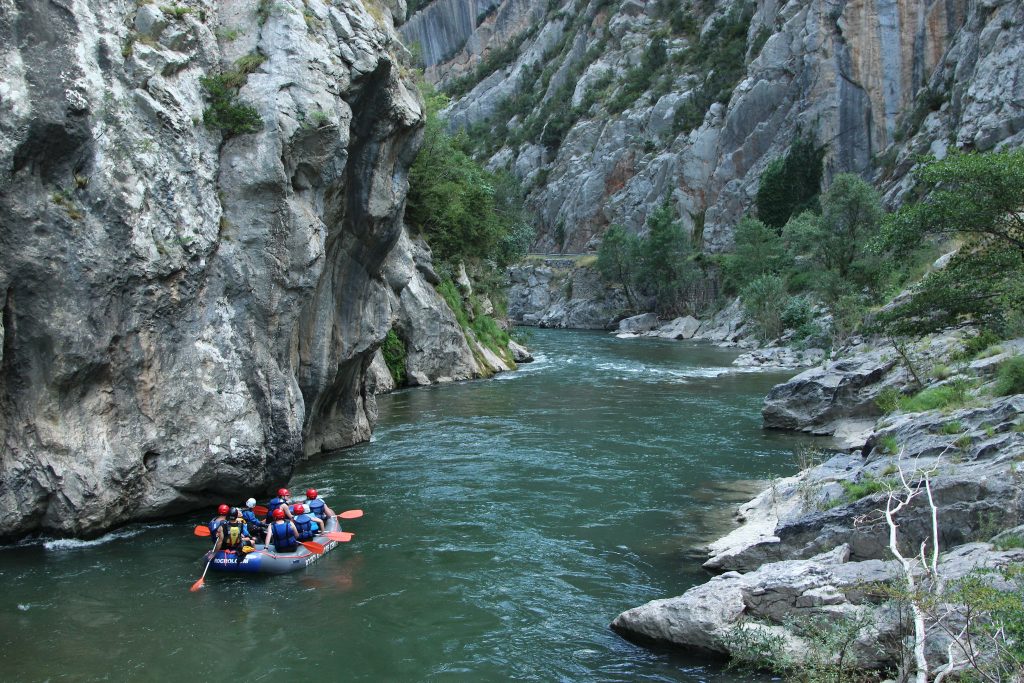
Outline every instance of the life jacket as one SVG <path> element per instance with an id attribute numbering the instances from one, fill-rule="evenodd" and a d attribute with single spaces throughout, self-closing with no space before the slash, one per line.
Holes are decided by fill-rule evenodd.
<path id="1" fill-rule="evenodd" d="M 253 510 L 249 509 L 244 509 L 242 512 L 242 516 L 253 531 L 254 533 L 264 527 L 264 523 L 259 519 Z"/>
<path id="2" fill-rule="evenodd" d="M 299 534 L 299 540 L 304 541 L 312 540 L 315 534 L 311 518 L 306 513 L 293 518 L 293 521 Z"/>
<path id="3" fill-rule="evenodd" d="M 237 549 L 241 545 L 243 533 L 242 525 L 237 522 L 230 522 L 222 525 L 224 528 L 224 536 L 223 547 L 226 549 Z"/>
<path id="4" fill-rule="evenodd" d="M 285 520 L 275 522 L 271 526 L 273 543 L 277 552 L 285 552 L 293 550 L 299 545 L 292 532 L 289 523 Z"/>
<path id="5" fill-rule="evenodd" d="M 312 500 L 307 501 L 306 505 L 309 509 L 310 514 L 326 521 L 324 511 L 326 504 L 321 498 L 317 498 Z"/>
<path id="6" fill-rule="evenodd" d="M 273 521 L 272 515 L 274 510 L 280 507 L 282 501 L 279 497 L 275 497 L 269 501 L 267 506 L 268 510 L 265 520 L 265 524 L 271 524 Z"/>
<path id="7" fill-rule="evenodd" d="M 208 527 L 211 531 L 211 535 L 216 536 L 217 530 L 222 524 L 226 523 L 227 519 L 221 520 L 215 517 L 208 523 Z"/>

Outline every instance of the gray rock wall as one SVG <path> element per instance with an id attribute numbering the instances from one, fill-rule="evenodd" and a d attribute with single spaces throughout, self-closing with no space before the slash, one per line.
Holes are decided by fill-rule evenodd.
<path id="1" fill-rule="evenodd" d="M 798 128 L 828 145 L 826 180 L 841 171 L 873 176 L 894 204 L 908 188 L 907 174 L 921 153 L 943 154 L 951 144 L 964 149 L 988 149 L 998 145 L 1020 145 L 1024 139 L 1024 94 L 1012 85 L 1024 78 L 1020 47 L 1024 42 L 1024 5 L 1008 0 L 968 3 L 958 0 L 813 0 L 809 2 L 760 0 L 748 34 L 748 49 L 762 29 L 770 34 L 758 53 L 749 53 L 746 73 L 726 105 L 714 104 L 697 130 L 677 133 L 672 124 L 676 114 L 692 95 L 695 77 L 677 67 L 669 91 L 658 98 L 647 92 L 619 115 L 595 107 L 569 130 L 557 151 L 526 144 L 498 151 L 491 164 L 510 168 L 529 185 L 538 182 L 529 197 L 538 214 L 537 251 L 579 252 L 595 246 L 608 225 L 616 223 L 641 231 L 648 213 L 669 196 L 685 224 L 707 251 L 722 251 L 731 247 L 733 226 L 752 205 L 761 172 L 770 160 L 784 154 Z M 584 48 L 607 36 L 607 47 L 583 70 L 571 102 L 579 105 L 589 87 L 610 72 L 620 81 L 664 22 L 657 18 L 656 2 L 637 0 L 610 11 L 598 1 L 570 5 L 569 19 L 587 18 L 575 26 L 566 60 L 580 59 Z M 489 77 L 451 107 L 449 118 L 463 127 L 493 116 L 500 102 L 535 86 L 521 77 L 523 69 L 545 53 L 539 46 L 547 30 L 564 21 L 553 14 L 521 48 L 517 61 Z M 467 53 L 431 71 L 440 82 L 463 61 L 474 57 Z M 670 55 L 690 47 L 686 38 L 672 38 L 668 45 Z M 717 1 L 702 30 L 733 3 Z M 540 64 L 563 69 L 565 64 Z"/>
<path id="2" fill-rule="evenodd" d="M 278 0 L 262 20 L 255 0 L 187 0 L 182 17 L 166 16 L 156 5 L 88 0 L 59 4 L 20 0 L 0 5 L 0 298 L 3 334 L 0 368 L 0 538 L 34 532 L 90 536 L 114 525 L 281 484 L 301 456 L 367 439 L 376 406 L 363 378 L 380 341 L 398 318 L 398 302 L 407 283 L 384 277 L 389 263 L 414 257 L 400 245 L 407 170 L 418 148 L 422 114 L 416 91 L 398 75 L 393 32 L 356 1 Z M 246 80 L 239 97 L 257 107 L 263 129 L 226 140 L 202 124 L 205 100 L 199 80 L 256 51 L 266 58 Z"/>

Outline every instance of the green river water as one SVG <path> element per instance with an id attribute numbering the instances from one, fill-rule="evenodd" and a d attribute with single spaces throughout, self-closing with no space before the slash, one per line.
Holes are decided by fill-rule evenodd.
<path id="1" fill-rule="evenodd" d="M 241 579 L 211 573 L 202 592 L 189 593 L 208 543 L 189 534 L 211 514 L 121 529 L 97 541 L 34 541 L 0 549 L 0 680 L 183 680 L 466 681 L 534 680 L 547 681 L 736 681 L 716 663 L 633 645 L 610 631 L 607 624 L 621 611 L 656 598 L 673 596 L 706 579 L 695 546 L 727 531 L 735 503 L 750 498 L 757 480 L 794 472 L 793 437 L 761 431 L 759 411 L 764 394 L 786 375 L 732 372 L 734 352 L 677 342 L 614 339 L 607 334 L 536 330 L 530 342 L 538 361 L 494 380 L 401 391 L 380 399 L 381 419 L 372 442 L 305 463 L 289 483 L 293 491 L 315 485 L 334 509 L 363 508 L 367 515 L 344 526 L 357 537 L 299 574 Z"/>

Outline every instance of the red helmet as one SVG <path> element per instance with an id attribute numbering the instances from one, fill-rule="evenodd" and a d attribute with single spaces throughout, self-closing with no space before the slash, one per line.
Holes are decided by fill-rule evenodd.
<path id="1" fill-rule="evenodd" d="M 284 488 L 280 488 L 276 494 L 280 497 L 285 497 L 290 495 L 288 489 Z"/>
<path id="2" fill-rule="evenodd" d="M 316 499 L 318 495 L 318 493 L 316 489 L 311 488 L 306 490 L 306 495 L 308 499 Z"/>
<path id="3" fill-rule="evenodd" d="M 272 515 L 275 520 L 281 520 L 285 518 L 285 514 L 284 510 L 278 508 L 272 511 Z"/>
<path id="4" fill-rule="evenodd" d="M 292 513 L 295 515 L 299 515 L 304 514 L 305 510 L 303 504 L 295 504 L 292 508 Z"/>
<path id="5" fill-rule="evenodd" d="M 230 507 L 226 504 L 222 504 L 219 505 L 217 510 L 219 515 L 226 515 L 230 512 Z"/>

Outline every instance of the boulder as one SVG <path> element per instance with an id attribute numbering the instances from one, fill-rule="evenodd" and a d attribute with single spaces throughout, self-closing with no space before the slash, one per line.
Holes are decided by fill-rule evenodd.
<path id="1" fill-rule="evenodd" d="M 655 335 L 662 338 L 679 340 L 692 339 L 701 325 L 702 322 L 691 316 L 686 316 L 677 318 L 666 324 L 658 328 L 654 331 Z"/>
<path id="2" fill-rule="evenodd" d="M 653 330 L 658 326 L 659 319 L 655 313 L 645 313 L 620 320 L 618 330 L 622 332 L 636 334 Z"/>

